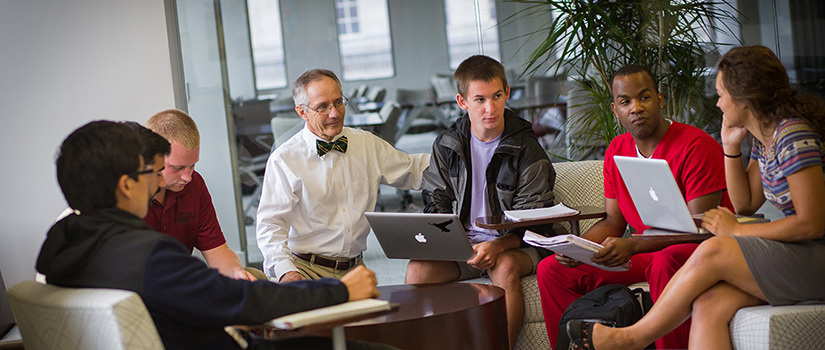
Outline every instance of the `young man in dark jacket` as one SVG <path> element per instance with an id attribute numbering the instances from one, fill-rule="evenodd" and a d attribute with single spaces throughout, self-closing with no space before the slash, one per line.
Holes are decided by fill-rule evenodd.
<path id="1" fill-rule="evenodd" d="M 58 182 L 70 207 L 79 210 L 80 215 L 73 214 L 57 222 L 50 230 L 37 260 L 36 269 L 46 276 L 48 283 L 60 286 L 122 289 L 135 292 L 142 298 L 157 328 L 165 347 L 171 349 L 217 349 L 236 348 L 237 344 L 222 330 L 227 325 L 258 324 L 282 315 L 378 295 L 374 273 L 364 268 L 354 271 L 339 281 L 333 279 L 285 284 L 277 284 L 264 281 L 252 282 L 225 277 L 190 255 L 180 242 L 170 236 L 153 231 L 143 220 L 156 187 L 156 171 L 152 163 L 144 163 L 141 154 L 145 145 L 136 132 L 124 123 L 96 121 L 79 128 L 69 135 L 60 147 L 57 165 Z"/>
<path id="2" fill-rule="evenodd" d="M 430 165 L 424 173 L 424 195 L 427 200 L 425 212 L 448 213 L 456 212 L 465 227 L 476 254 L 467 262 L 411 260 L 407 267 L 406 283 L 438 283 L 475 278 L 487 273 L 494 284 L 505 290 L 510 346 L 514 345 L 521 327 L 524 309 L 520 277 L 534 273 L 539 261 L 550 252 L 527 246 L 521 241 L 523 230 L 498 232 L 477 227 L 474 222 L 477 217 L 502 214 L 502 210 L 525 209 L 553 206 L 554 202 L 553 186 L 555 179 L 554 169 L 545 152 L 539 144 L 529 122 L 504 107 L 510 93 L 503 66 L 495 60 L 486 56 L 477 55 L 464 60 L 454 73 L 458 88 L 457 103 L 467 113 L 434 141 Z"/>

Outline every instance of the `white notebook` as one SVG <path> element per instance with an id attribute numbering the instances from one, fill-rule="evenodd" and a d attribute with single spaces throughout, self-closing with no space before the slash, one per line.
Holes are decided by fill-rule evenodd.
<path id="1" fill-rule="evenodd" d="M 572 234 L 548 237 L 542 236 L 528 230 L 525 233 L 523 239 L 526 243 L 539 247 L 547 249 L 559 254 L 563 255 L 598 268 L 609 271 L 627 271 L 629 268 L 629 262 L 619 266 L 609 267 L 597 264 L 591 261 L 593 255 L 604 247 L 601 244 L 593 242 Z"/>
<path id="2" fill-rule="evenodd" d="M 513 221 L 531 220 L 549 218 L 572 216 L 580 213 L 580 211 L 566 206 L 562 203 L 556 205 L 551 207 L 530 209 L 516 210 L 505 210 L 504 215 L 509 219 Z"/>
<path id="3" fill-rule="evenodd" d="M 390 310 L 392 306 L 387 300 L 368 299 L 353 301 L 331 306 L 305 311 L 279 317 L 269 321 L 265 324 L 276 328 L 285 330 L 294 329 L 309 325 L 327 322 L 369 313 Z"/>

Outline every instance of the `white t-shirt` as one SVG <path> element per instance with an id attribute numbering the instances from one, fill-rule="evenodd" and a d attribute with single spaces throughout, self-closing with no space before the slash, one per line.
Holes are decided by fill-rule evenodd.
<path id="1" fill-rule="evenodd" d="M 488 241 L 498 237 L 498 232 L 494 230 L 485 229 L 478 227 L 475 223 L 475 218 L 490 216 L 490 207 L 488 202 L 486 170 L 493 157 L 494 153 L 500 142 L 501 135 L 490 141 L 486 142 L 481 142 L 475 135 L 471 134 L 470 149 L 472 169 L 471 184 L 470 217 L 471 224 L 468 229 L 468 237 L 473 244 L 475 244 Z"/>

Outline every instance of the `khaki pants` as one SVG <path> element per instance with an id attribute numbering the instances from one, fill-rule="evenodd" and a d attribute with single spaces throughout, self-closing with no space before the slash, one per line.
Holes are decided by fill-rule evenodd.
<path id="1" fill-rule="evenodd" d="M 265 280 L 263 281 L 269 280 L 267 276 L 264 273 L 264 272 L 258 269 L 251 267 L 246 267 L 243 269 L 253 275 L 256 279 L 261 280 Z"/>
<path id="2" fill-rule="evenodd" d="M 295 257 L 293 262 L 298 269 L 298 272 L 306 279 L 314 280 L 324 278 L 332 278 L 339 279 L 345 275 L 348 272 L 358 266 L 365 266 L 362 258 L 353 266 L 347 270 L 336 270 L 332 268 L 311 263 L 303 259 Z"/>

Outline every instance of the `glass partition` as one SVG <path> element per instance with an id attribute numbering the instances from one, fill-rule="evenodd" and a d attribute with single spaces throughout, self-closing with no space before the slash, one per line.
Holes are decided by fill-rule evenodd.
<path id="1" fill-rule="evenodd" d="M 276 0 L 177 0 L 176 4 L 188 110 L 201 128 L 203 141 L 198 169 L 207 180 L 225 235 L 233 249 L 240 250 L 249 242 L 249 262 L 260 262 L 262 258 L 255 242 L 254 219 L 256 207 L 255 194 L 259 191 L 262 162 L 270 152 L 266 145 L 254 152 L 238 151 L 238 134 L 243 132 L 248 150 L 258 141 L 272 142 L 270 119 L 279 113 L 291 114 L 289 82 L 310 65 L 332 69 L 343 76 L 345 92 L 364 83 L 347 81 L 371 79 L 386 87 L 390 99 L 394 89 L 426 87 L 434 73 L 447 73 L 470 54 L 483 53 L 504 61 L 506 69 L 520 72 L 530 50 L 529 39 L 540 35 L 546 22 L 554 19 L 551 12 L 537 12 L 538 21 L 519 17 L 510 28 L 497 23 L 530 7 L 525 4 L 487 0 L 419 0 L 425 10 L 410 14 L 407 0 L 312 0 L 282 3 Z M 823 94 L 825 85 L 825 2 L 812 0 L 729 0 L 738 20 L 716 24 L 730 27 L 731 32 L 709 32 L 706 38 L 721 45 L 721 52 L 708 55 L 702 65 L 708 70 L 705 78 L 709 87 L 713 86 L 714 67 L 720 54 L 733 45 L 761 44 L 774 50 L 787 68 L 792 81 L 804 89 Z M 245 105 L 252 115 L 250 125 L 242 125 L 232 111 L 237 99 L 256 98 Z M 445 28 L 439 45 L 431 45 L 435 38 L 414 36 L 423 26 Z M 248 91 L 278 95 L 273 102 L 250 95 Z M 394 59 L 414 58 L 416 65 L 395 66 Z M 248 52 L 244 52 L 238 34 L 246 32 L 249 38 Z M 224 26 L 232 25 L 230 39 L 222 38 Z M 404 42 L 391 42 L 393 29 Z M 665 0 L 612 0 L 608 1 L 660 2 Z M 525 88 L 523 93 L 532 93 L 541 89 Z M 284 7 L 294 10 L 290 14 L 280 13 Z M 227 11 L 221 16 L 215 16 L 222 6 Z M 243 63 L 255 69 L 243 68 Z M 712 88 L 706 92 L 712 98 Z"/>

